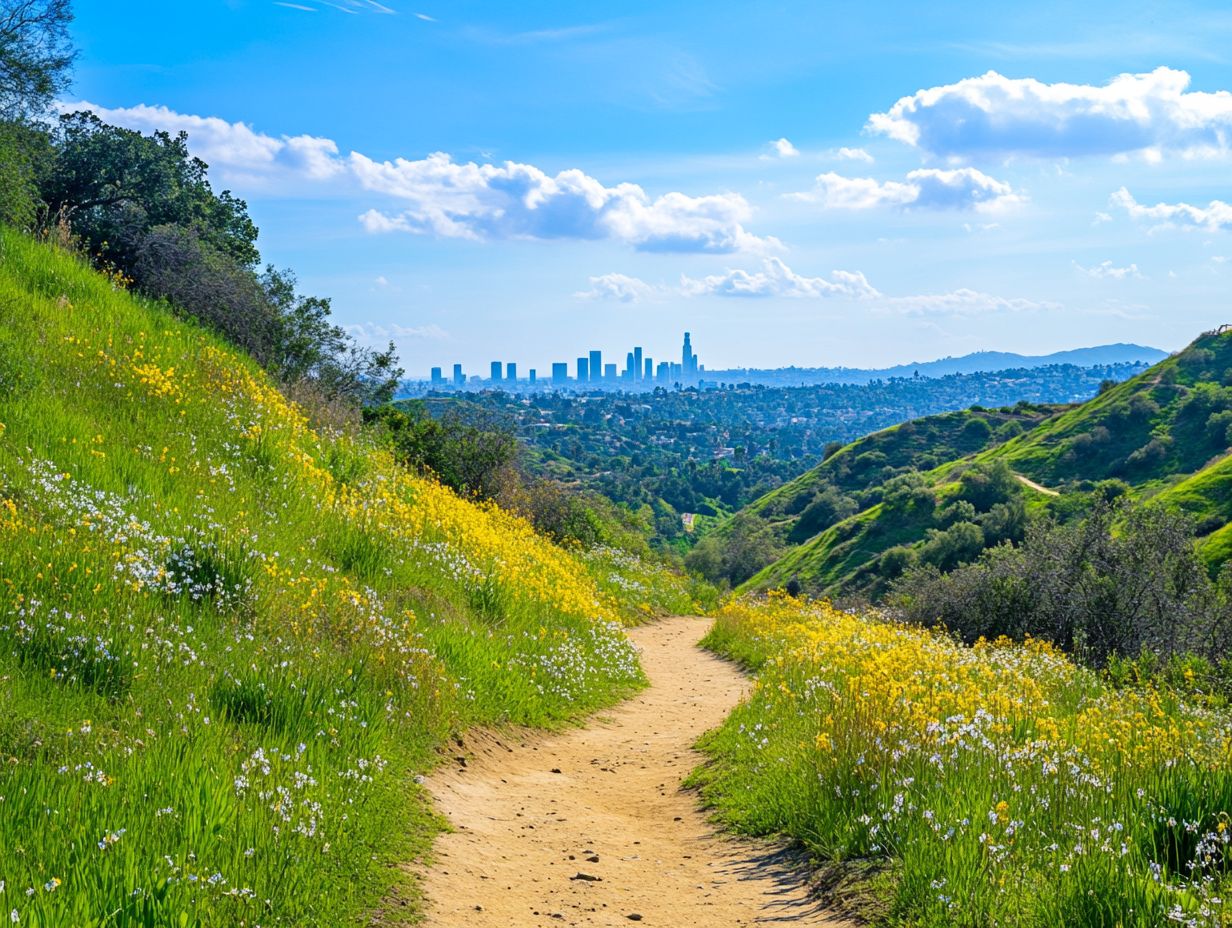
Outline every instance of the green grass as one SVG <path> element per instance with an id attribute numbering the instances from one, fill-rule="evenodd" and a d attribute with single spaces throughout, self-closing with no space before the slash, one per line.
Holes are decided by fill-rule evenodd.
<path id="1" fill-rule="evenodd" d="M 711 760 L 691 777 L 723 823 L 742 834 L 789 836 L 806 845 L 839 901 L 878 925 L 920 928 L 999 925 L 1008 928 L 1147 928 L 1176 923 L 1214 928 L 1228 924 L 1232 773 L 1227 762 L 1228 713 L 1197 698 L 1189 702 L 1166 688 L 1117 686 L 1041 644 L 982 643 L 970 649 L 939 633 L 780 597 L 762 603 L 737 602 L 723 608 L 703 645 L 758 672 L 752 695 L 699 744 Z"/>
<path id="2" fill-rule="evenodd" d="M 366 436 L 313 431 L 255 367 L 210 335 L 118 289 L 70 256 L 0 229 L 0 706 L 0 916 L 35 926 L 304 926 L 362 924 L 392 890 L 413 899 L 400 864 L 424 852 L 436 827 L 414 778 L 430 768 L 444 739 L 469 724 L 554 725 L 615 701 L 644 683 L 635 654 L 615 623 L 618 610 L 633 612 L 632 596 L 598 588 L 584 562 L 534 534 L 525 523 L 402 473 Z"/>

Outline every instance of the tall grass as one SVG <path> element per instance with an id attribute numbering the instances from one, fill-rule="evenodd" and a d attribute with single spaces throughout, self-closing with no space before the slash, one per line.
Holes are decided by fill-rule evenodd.
<path id="1" fill-rule="evenodd" d="M 633 651 L 617 625 L 625 604 L 599 591 L 582 561 L 539 536 L 523 521 L 408 474 L 363 435 L 318 431 L 252 364 L 209 335 L 118 289 L 71 257 L 0 230 L 0 817 L 0 917 L 24 926 L 127 926 L 336 925 L 352 923 L 377 904 L 432 833 L 414 777 L 429 767 L 442 740 L 468 723 L 551 724 L 613 701 L 644 682 Z"/>
<path id="2" fill-rule="evenodd" d="M 721 611 L 705 645 L 759 670 L 755 692 L 702 745 L 713 761 L 694 776 L 724 819 L 742 832 L 794 835 L 825 861 L 878 863 L 881 922 L 920 926 L 1135 926 L 1228 924 L 1229 816 L 1232 812 L 1232 723 L 1226 714 L 1151 688 L 1117 689 L 1042 643 L 992 642 L 966 648 L 947 636 L 778 596 L 765 603 L 731 603 Z"/>

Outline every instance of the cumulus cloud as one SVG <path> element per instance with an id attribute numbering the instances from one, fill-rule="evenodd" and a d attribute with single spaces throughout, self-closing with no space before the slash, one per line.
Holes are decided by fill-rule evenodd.
<path id="1" fill-rule="evenodd" d="M 783 137 L 768 144 L 774 154 L 782 158 L 789 158 L 799 156 L 799 151 L 787 138 Z"/>
<path id="2" fill-rule="evenodd" d="M 1068 157 L 1173 151 L 1195 156 L 1227 151 L 1232 123 L 1232 93 L 1188 91 L 1189 73 L 1162 67 L 1148 73 L 1120 75 L 1103 86 L 1008 78 L 994 71 L 952 84 L 928 88 L 898 100 L 888 111 L 870 115 L 866 128 L 937 156 L 948 158 L 1025 156 Z"/>
<path id="3" fill-rule="evenodd" d="M 688 296 L 712 295 L 756 298 L 761 297 L 812 298 L 841 297 L 863 299 L 878 296 L 878 292 L 868 282 L 862 273 L 837 270 L 831 273 L 830 278 L 801 276 L 795 273 L 780 258 L 766 258 L 760 271 L 751 272 L 739 269 L 728 269 L 723 273 L 698 279 L 682 276 L 680 292 Z"/>
<path id="4" fill-rule="evenodd" d="M 181 114 L 162 106 L 139 105 L 125 108 L 109 108 L 84 101 L 58 104 L 60 113 L 88 110 L 107 123 L 146 133 L 160 131 L 188 133 L 191 152 L 229 177 L 268 178 L 277 175 L 292 175 L 313 180 L 328 180 L 346 171 L 345 163 L 340 159 L 337 144 L 330 139 L 306 135 L 274 137 L 257 131 L 244 122 L 229 122 L 220 118 Z"/>
<path id="5" fill-rule="evenodd" d="M 792 195 L 798 199 L 820 203 L 829 208 L 864 209 L 887 206 L 895 206 L 907 209 L 945 209 L 993 211 L 1021 203 L 1024 198 L 1007 183 L 995 179 L 974 168 L 961 168 L 952 170 L 918 169 L 907 174 L 904 182 L 847 177 L 832 171 L 817 176 L 815 190 Z"/>
<path id="6" fill-rule="evenodd" d="M 1152 221 L 1160 225 L 1193 228 L 1213 232 L 1232 229 L 1232 204 L 1214 199 L 1205 207 L 1181 203 L 1158 203 L 1153 206 L 1140 205 L 1126 188 L 1122 187 L 1111 196 L 1111 204 L 1124 210 L 1134 220 Z"/>
<path id="7" fill-rule="evenodd" d="M 778 245 L 776 240 L 754 236 L 743 227 L 752 212 L 744 197 L 731 193 L 695 197 L 675 192 L 651 199 L 639 185 L 625 183 L 610 187 L 574 168 L 551 176 L 532 165 L 507 162 L 501 165 L 454 162 L 447 153 L 435 153 L 423 159 L 376 162 L 359 153 L 351 153 L 350 167 L 363 187 L 402 202 L 403 208 L 393 214 L 370 210 L 359 219 L 372 232 L 401 231 L 480 240 L 494 238 L 571 239 L 615 239 L 645 251 L 721 253 L 762 250 Z"/>
<path id="8" fill-rule="evenodd" d="M 619 273 L 609 274 L 589 277 L 590 290 L 580 291 L 574 294 L 575 298 L 585 300 L 610 300 L 628 303 L 639 302 L 649 299 L 658 292 L 658 288 L 637 278 Z"/>
<path id="9" fill-rule="evenodd" d="M 836 156 L 843 159 L 861 161 L 867 163 L 873 163 L 874 159 L 872 155 L 863 148 L 855 147 L 841 147 L 836 151 Z"/>
<path id="10" fill-rule="evenodd" d="M 1092 266 L 1085 267 L 1077 262 L 1073 262 L 1075 269 L 1084 274 L 1093 278 L 1119 280 L 1144 278 L 1135 262 L 1123 267 L 1116 266 L 1111 259 Z"/>
<path id="11" fill-rule="evenodd" d="M 763 260 L 760 270 L 752 271 L 730 267 L 722 273 L 695 279 L 683 274 L 678 288 L 659 287 L 618 273 L 590 278 L 591 290 L 575 294 L 578 298 L 635 301 L 643 294 L 662 293 L 686 297 L 822 299 L 856 301 L 879 314 L 963 316 L 997 312 L 1043 311 L 1059 308 L 1059 304 L 1018 298 L 1008 298 L 964 288 L 944 293 L 909 296 L 889 296 L 875 288 L 860 271 L 834 270 L 826 277 L 810 277 L 796 273 L 780 259 L 772 257 Z"/>
<path id="12" fill-rule="evenodd" d="M 445 152 L 414 160 L 375 161 L 356 151 L 342 157 L 334 140 L 307 135 L 274 137 L 257 131 L 245 123 L 178 113 L 163 106 L 106 107 L 82 102 L 59 104 L 62 112 L 86 109 L 112 124 L 140 131 L 187 131 L 190 150 L 208 163 L 228 183 L 239 185 L 287 181 L 351 184 L 394 201 L 393 209 L 368 209 L 358 219 L 367 232 L 406 232 L 476 240 L 506 238 L 615 240 L 644 251 L 710 253 L 760 252 L 779 247 L 777 239 L 755 235 L 744 228 L 753 212 L 745 198 L 732 192 L 695 196 L 673 191 L 653 198 L 635 183 L 607 186 L 576 168 L 550 175 L 530 164 L 457 163 Z"/>

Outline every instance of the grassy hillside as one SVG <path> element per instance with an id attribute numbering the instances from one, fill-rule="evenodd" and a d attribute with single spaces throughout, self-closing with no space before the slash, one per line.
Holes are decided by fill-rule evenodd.
<path id="1" fill-rule="evenodd" d="M 1094 926 L 1227 925 L 1230 916 L 1227 838 L 1232 776 L 1227 760 L 1228 715 L 1218 702 L 1152 685 L 1120 688 L 1039 640 L 980 642 L 968 648 L 949 635 L 784 597 L 725 605 L 704 644 L 759 673 L 752 695 L 701 742 L 712 762 L 693 776 L 721 819 L 741 833 L 795 836 L 825 865 L 820 883 L 874 924 L 902 926 Z"/>
<path id="2" fill-rule="evenodd" d="M 713 572 L 706 555 L 722 550 L 728 561 L 712 558 L 723 567 L 729 567 L 734 552 L 743 553 L 746 563 L 726 572 L 729 580 L 757 587 L 782 585 L 801 575 L 813 589 L 825 587 L 888 548 L 919 538 L 932 521 L 921 522 L 915 513 L 891 526 L 879 523 L 886 486 L 897 477 L 947 466 L 955 460 L 998 447 L 1068 407 L 1022 403 L 1013 408 L 987 409 L 979 407 L 912 420 L 865 436 L 839 449 L 813 469 L 759 499 L 711 530 L 689 562 L 704 572 Z M 844 551 L 835 559 L 832 549 L 842 544 Z M 871 528 L 879 538 L 864 537 Z"/>
<path id="3" fill-rule="evenodd" d="M 951 542 L 972 557 L 980 549 L 972 531 L 959 523 L 979 526 L 988 545 L 1001 539 L 988 533 L 989 510 L 959 511 L 951 506 L 962 494 L 960 482 L 969 469 L 1005 469 L 1024 481 L 1004 488 L 1000 503 L 1018 505 L 1028 515 L 1047 511 L 1063 519 L 1087 506 L 1106 480 L 1122 481 L 1133 496 L 1174 504 L 1197 520 L 1203 555 L 1213 567 L 1232 555 L 1232 467 L 1227 458 L 1232 429 L 1232 333 L 1207 333 L 1177 355 L 1075 407 L 1048 410 L 1016 435 L 1006 437 L 994 427 L 980 447 L 961 445 L 964 426 L 956 419 L 934 444 L 903 456 L 887 449 L 911 448 L 895 432 L 912 432 L 925 423 L 934 434 L 938 417 L 907 424 L 849 445 L 808 475 L 747 507 L 719 531 L 732 531 L 748 520 L 759 520 L 791 546 L 744 584 L 749 589 L 773 588 L 797 579 L 807 591 L 833 595 L 860 591 L 875 596 L 912 558 L 930 557 Z M 802 517 L 791 513 L 809 493 L 815 497 L 828 488 L 849 492 L 857 511 L 837 513 L 843 517 L 801 527 Z M 919 471 L 916 490 L 891 507 L 884 501 L 908 467 Z M 884 454 L 874 469 L 855 467 L 874 448 Z"/>
<path id="4" fill-rule="evenodd" d="M 316 430 L 249 360 L 157 306 L 137 300 L 65 254 L 0 229 L 0 705 L 0 884 L 4 908 L 20 925 L 341 925 L 377 905 L 432 829 L 413 781 L 451 732 L 472 723 L 550 724 L 611 702 L 643 682 L 634 653 L 617 627 L 617 615 L 667 583 L 637 563 L 600 553 L 587 565 L 493 506 L 476 506 L 403 469 L 365 436 Z"/>

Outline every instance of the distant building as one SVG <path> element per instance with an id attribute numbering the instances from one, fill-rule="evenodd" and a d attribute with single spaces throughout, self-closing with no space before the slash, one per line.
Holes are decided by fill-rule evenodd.
<path id="1" fill-rule="evenodd" d="M 463 368 L 461 364 L 453 364 L 453 382 L 454 386 L 460 387 L 465 384 L 465 376 L 463 372 Z"/>
<path id="2" fill-rule="evenodd" d="M 589 357 L 578 357 L 576 363 L 577 381 L 579 384 L 586 383 L 589 379 Z"/>
<path id="3" fill-rule="evenodd" d="M 435 387 L 443 385 L 444 381 L 442 373 L 442 368 L 438 367 L 432 367 L 430 375 L 431 384 Z"/>
<path id="4" fill-rule="evenodd" d="M 643 377 L 641 378 L 648 383 L 653 382 L 654 378 L 654 363 L 652 358 L 648 357 L 644 359 Z"/>
<path id="5" fill-rule="evenodd" d="M 623 378 L 627 381 L 632 381 L 635 377 L 635 357 L 633 352 L 628 352 L 626 360 L 626 367 L 623 374 Z"/>
<path id="6" fill-rule="evenodd" d="M 492 361 L 490 364 L 490 380 L 494 383 L 500 382 L 502 378 L 502 372 L 503 366 L 501 362 L 497 361 Z"/>
<path id="7" fill-rule="evenodd" d="M 552 365 L 552 384 L 558 386 L 564 386 L 568 381 L 568 364 L 565 362 L 554 362 Z"/>
<path id="8" fill-rule="evenodd" d="M 599 350 L 591 350 L 589 353 L 589 379 L 593 382 L 599 382 L 602 378 L 603 371 L 602 352 Z"/>
<path id="9" fill-rule="evenodd" d="M 516 383 L 517 379 L 517 364 L 514 362 L 508 362 L 506 366 L 506 378 L 508 381 Z"/>
<path id="10" fill-rule="evenodd" d="M 682 361 L 681 365 L 683 382 L 692 383 L 696 381 L 698 372 L 698 360 L 696 355 L 692 349 L 690 333 L 685 332 L 682 351 Z"/>
<path id="11" fill-rule="evenodd" d="M 532 367 L 529 371 L 528 380 L 529 384 L 533 386 L 537 383 L 537 370 Z"/>
<path id="12" fill-rule="evenodd" d="M 614 363 L 606 363 L 604 366 L 604 375 L 603 379 L 607 382 L 615 382 L 617 379 L 617 365 Z"/>
<path id="13" fill-rule="evenodd" d="M 633 361 L 632 368 L 634 381 L 642 379 L 642 368 L 643 348 L 639 346 L 634 348 L 633 353 Z"/>
<path id="14" fill-rule="evenodd" d="M 671 365 L 667 362 L 659 362 L 657 369 L 656 380 L 658 384 L 663 385 L 670 383 Z"/>

